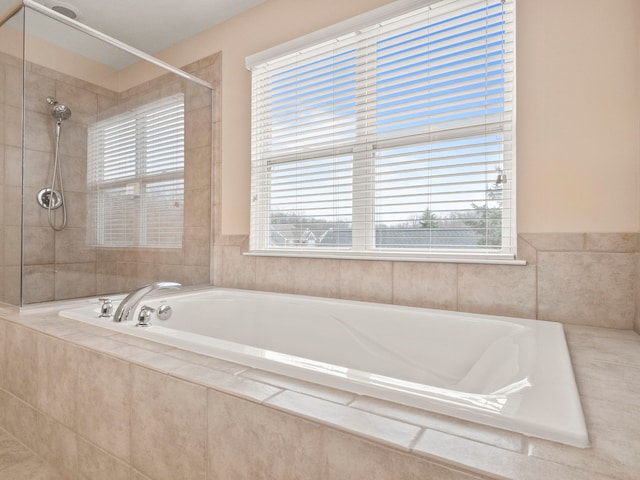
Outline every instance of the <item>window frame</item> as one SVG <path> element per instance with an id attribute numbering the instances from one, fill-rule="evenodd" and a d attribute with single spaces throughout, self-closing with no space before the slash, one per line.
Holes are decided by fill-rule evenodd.
<path id="1" fill-rule="evenodd" d="M 254 175 L 255 167 L 264 168 L 271 164 L 297 161 L 321 157 L 320 150 L 308 155 L 296 155 L 295 159 L 259 157 L 253 147 L 252 158 L 252 192 L 251 245 L 248 255 L 387 260 L 426 261 L 472 263 L 496 263 L 523 264 L 516 257 L 517 245 L 515 189 L 515 55 L 513 52 L 510 62 L 512 70 L 510 80 L 513 89 L 510 98 L 512 121 L 509 157 L 509 195 L 503 199 L 502 211 L 508 210 L 507 227 L 502 229 L 502 238 L 508 240 L 508 245 L 499 252 L 479 251 L 441 248 L 433 249 L 381 248 L 376 245 L 376 231 L 374 215 L 375 201 L 372 197 L 377 182 L 369 177 L 373 175 L 376 152 L 385 145 L 416 145 L 421 136 L 426 142 L 433 142 L 429 137 L 452 134 L 447 132 L 424 133 L 411 138 L 387 139 L 377 139 L 365 146 L 356 140 L 352 146 L 346 141 L 337 147 L 352 154 L 355 168 L 370 173 L 354 174 L 354 192 L 364 192 L 354 196 L 352 210 L 356 218 L 352 219 L 352 245 L 348 248 L 335 247 L 307 248 L 297 246 L 281 248 L 269 245 L 269 228 L 262 228 L 261 235 L 256 227 L 256 219 L 267 221 L 270 208 L 270 200 L 261 201 L 261 184 L 256 187 Z M 247 58 L 247 67 L 251 70 L 265 63 L 325 41 L 387 19 L 407 13 L 419 7 L 440 2 L 429 2 L 410 0 L 402 0 L 358 17 Z M 515 0 L 501 0 L 511 5 L 513 19 L 511 25 L 512 46 L 515 52 Z M 367 72 L 360 70 L 356 74 L 361 78 L 368 78 Z M 375 89 L 375 82 L 368 86 L 367 96 Z M 490 124 L 481 127 L 493 132 Z M 335 154 L 335 149 L 329 146 L 328 150 Z M 481 125 L 469 128 L 476 131 Z M 442 3 L 451 3 L 451 0 L 442 0 Z M 253 108 L 254 115 L 256 110 L 255 102 Z"/>
<path id="2" fill-rule="evenodd" d="M 184 95 L 180 93 L 139 106 L 98 121 L 88 127 L 89 167 L 87 173 L 87 207 L 88 213 L 87 244 L 101 248 L 130 248 L 163 249 L 182 248 L 184 241 L 184 214 L 185 130 L 184 126 L 185 106 Z M 174 198 L 178 214 L 168 236 L 174 241 L 153 240 L 151 230 L 154 215 L 158 216 L 158 208 L 153 206 L 153 189 L 163 184 L 174 184 L 166 190 Z M 123 170 L 111 175 L 105 172 L 115 166 L 105 162 L 105 131 L 110 127 L 121 126 L 126 123 L 134 124 L 129 135 L 134 138 L 125 145 L 135 152 L 131 161 L 126 161 L 125 153 L 114 162 L 121 165 Z M 148 118 L 172 108 L 170 123 L 179 125 L 170 129 L 173 136 L 177 130 L 179 138 L 173 141 L 170 148 L 173 152 L 168 154 L 156 144 L 151 146 L 162 151 L 164 156 L 150 160 L 150 139 L 153 135 L 149 130 Z M 120 217 L 116 225 L 127 230 L 123 240 L 108 240 L 106 232 L 107 213 L 115 210 Z M 165 165 L 167 156 L 171 158 L 171 165 Z M 109 199 L 110 192 L 119 191 Z M 161 234 L 155 237 L 166 237 Z"/>

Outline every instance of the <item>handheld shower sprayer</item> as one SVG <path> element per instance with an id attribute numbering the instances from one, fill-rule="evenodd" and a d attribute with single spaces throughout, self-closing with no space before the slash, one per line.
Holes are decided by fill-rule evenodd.
<path id="1" fill-rule="evenodd" d="M 55 231 L 59 231 L 65 228 L 67 220 L 67 214 L 64 196 L 64 189 L 62 183 L 62 177 L 61 164 L 59 156 L 59 148 L 61 125 L 63 121 L 71 117 L 71 110 L 66 106 L 59 103 L 55 97 L 50 96 L 46 98 L 47 103 L 52 106 L 51 114 L 56 120 L 55 150 L 52 180 L 50 188 L 45 188 L 39 191 L 37 197 L 38 203 L 44 208 L 48 209 L 48 220 L 50 225 Z M 62 222 L 58 225 L 54 220 L 52 210 L 62 207 Z"/>

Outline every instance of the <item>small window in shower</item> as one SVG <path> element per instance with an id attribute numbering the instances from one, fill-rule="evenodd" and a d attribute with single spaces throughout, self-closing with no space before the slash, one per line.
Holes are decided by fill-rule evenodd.
<path id="1" fill-rule="evenodd" d="M 110 247 L 178 248 L 182 246 L 184 209 L 184 99 L 181 93 L 99 121 L 88 128 L 88 209 L 89 217 L 88 240 L 91 245 Z"/>

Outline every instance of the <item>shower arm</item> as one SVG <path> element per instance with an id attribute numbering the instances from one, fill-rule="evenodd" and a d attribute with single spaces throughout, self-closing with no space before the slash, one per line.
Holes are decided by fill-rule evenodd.
<path id="1" fill-rule="evenodd" d="M 32 0 L 23 0 L 17 4 L 5 15 L 0 20 L 0 27 L 12 17 L 24 6 L 29 8 L 80 31 L 123 50 L 137 57 L 169 71 L 175 74 L 192 81 L 213 91 L 212 85 L 203 80 L 177 68 L 127 44 L 61 14 Z"/>

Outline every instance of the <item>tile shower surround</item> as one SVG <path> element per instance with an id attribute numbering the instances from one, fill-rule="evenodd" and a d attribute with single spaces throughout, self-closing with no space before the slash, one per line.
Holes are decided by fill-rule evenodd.
<path id="1" fill-rule="evenodd" d="M 565 329 L 593 447 L 580 449 L 459 420 L 307 383 L 57 317 L 55 310 L 18 313 L 17 308 L 0 308 L 0 426 L 60 472 L 66 480 L 235 480 L 288 479 L 311 480 L 423 480 L 427 478 L 453 480 L 480 478 L 627 480 L 635 478 L 640 467 L 640 338 L 635 332 L 568 324 Z M 0 478 L 11 463 L 0 458 Z"/>
<path id="2" fill-rule="evenodd" d="M 173 279 L 187 285 L 209 283 L 210 273 L 212 126 L 211 94 L 175 76 L 165 75 L 123 92 L 118 93 L 28 62 L 25 76 L 26 112 L 24 190 L 24 300 L 26 304 L 129 290 L 160 277 Z M 101 116 L 178 92 L 185 92 L 185 232 L 183 249 L 111 249 L 87 247 L 84 240 L 87 226 L 86 197 L 86 173 L 87 125 Z M 0 53 L 0 100 L 6 113 L 0 122 L 0 193 L 2 207 L 0 211 L 0 235 L 4 236 L 0 253 L 0 300 L 15 304 L 19 303 L 20 255 L 20 236 L 21 128 L 20 101 L 22 89 L 21 61 Z M 34 200 L 37 191 L 49 183 L 54 144 L 50 107 L 44 99 L 51 95 L 71 107 L 73 114 L 62 126 L 60 147 L 66 197 L 68 201 L 68 226 L 62 232 L 54 232 L 48 225 L 46 211 L 38 206 Z M 210 81 L 216 77 L 218 55 L 213 55 L 184 68 Z"/>

